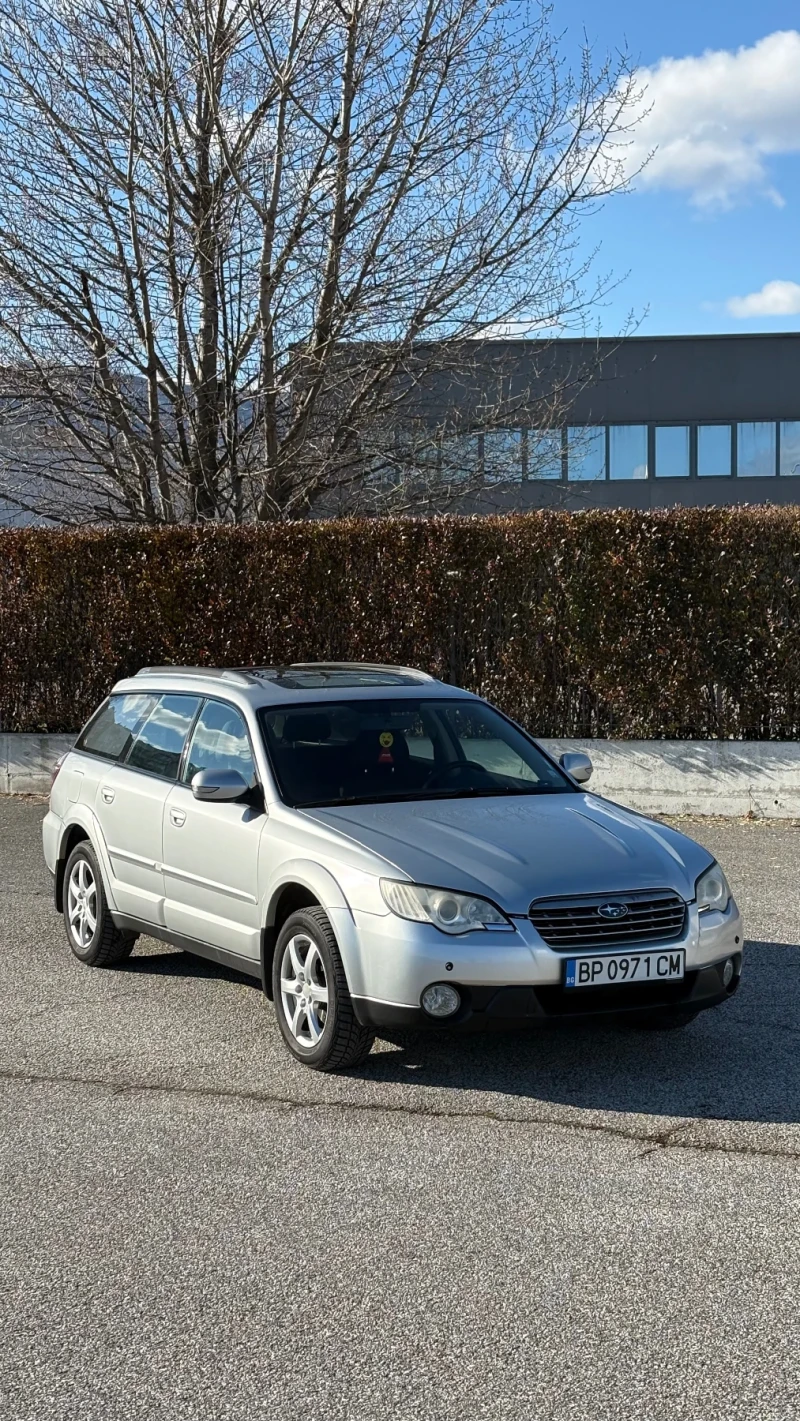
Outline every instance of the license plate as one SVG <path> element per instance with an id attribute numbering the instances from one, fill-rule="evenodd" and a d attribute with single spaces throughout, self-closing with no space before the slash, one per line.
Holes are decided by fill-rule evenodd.
<path id="1" fill-rule="evenodd" d="M 566 960 L 565 988 L 582 988 L 638 982 L 668 981 L 682 979 L 685 971 L 685 950 L 663 951 L 655 952 L 593 956 L 588 955 Z"/>

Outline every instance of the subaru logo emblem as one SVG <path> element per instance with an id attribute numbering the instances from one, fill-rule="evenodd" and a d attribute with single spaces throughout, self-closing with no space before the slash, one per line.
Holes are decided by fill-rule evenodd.
<path id="1" fill-rule="evenodd" d="M 607 920 L 616 921 L 628 915 L 628 908 L 625 904 L 617 903 L 607 903 L 598 907 L 597 911 L 599 916 Z"/>

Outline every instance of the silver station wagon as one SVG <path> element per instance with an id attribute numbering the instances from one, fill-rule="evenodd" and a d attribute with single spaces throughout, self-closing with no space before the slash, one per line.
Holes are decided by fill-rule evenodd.
<path id="1" fill-rule="evenodd" d="M 585 755 L 566 754 L 557 763 L 525 731 L 483 700 L 414 670 L 391 666 L 308 664 L 232 670 L 149 668 L 117 684 L 58 767 L 43 828 L 44 851 L 72 952 L 85 964 L 108 967 L 126 960 L 141 933 L 253 975 L 273 1002 L 283 1040 L 297 1059 L 320 1070 L 348 1069 L 365 1059 L 376 1036 L 424 1026 L 435 1030 L 516 1027 L 557 1020 L 604 1018 L 663 1028 L 679 1027 L 736 992 L 742 967 L 742 924 L 723 871 L 707 851 L 682 834 L 586 791 L 592 765 Z"/>

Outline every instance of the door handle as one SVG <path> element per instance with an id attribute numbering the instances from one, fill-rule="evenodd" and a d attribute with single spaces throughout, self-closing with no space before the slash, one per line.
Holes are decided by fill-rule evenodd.
<path id="1" fill-rule="evenodd" d="M 182 810 L 174 808 L 170 808 L 170 818 L 172 823 L 177 827 L 181 827 L 185 823 L 186 817 L 186 813 Z"/>
<path id="2" fill-rule="evenodd" d="M 115 791 L 108 787 L 103 787 L 101 790 L 101 795 L 104 802 L 110 804 L 115 800 Z"/>

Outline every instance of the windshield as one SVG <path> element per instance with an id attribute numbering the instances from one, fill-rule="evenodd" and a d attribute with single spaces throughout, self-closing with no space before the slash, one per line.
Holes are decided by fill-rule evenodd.
<path id="1" fill-rule="evenodd" d="M 390 699 L 326 702 L 260 711 L 260 719 L 270 758 L 283 799 L 294 807 L 314 807 L 353 803 L 575 792 L 571 782 L 525 735 L 486 704 L 459 699 Z"/>

